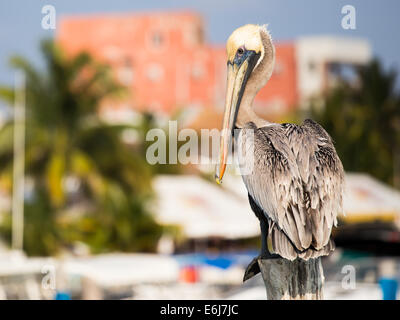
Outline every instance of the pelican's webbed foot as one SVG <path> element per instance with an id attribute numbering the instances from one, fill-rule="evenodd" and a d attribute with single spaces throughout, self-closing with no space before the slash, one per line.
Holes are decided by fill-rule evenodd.
<path id="1" fill-rule="evenodd" d="M 251 278 L 259 273 L 260 273 L 260 268 L 258 262 L 259 259 L 261 259 L 261 255 L 259 255 L 252 260 L 247 267 L 244 274 L 243 281 L 244 282 Z"/>
<path id="2" fill-rule="evenodd" d="M 276 259 L 281 258 L 281 256 L 277 254 L 272 254 L 267 251 L 254 258 L 253 259 L 249 264 L 246 269 L 244 274 L 243 281 L 244 282 L 248 280 L 253 277 L 259 273 L 260 273 L 260 268 L 258 262 L 258 260 L 263 259 Z"/>

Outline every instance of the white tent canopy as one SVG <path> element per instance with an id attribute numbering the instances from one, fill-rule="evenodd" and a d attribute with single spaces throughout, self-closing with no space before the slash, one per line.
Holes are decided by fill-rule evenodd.
<path id="1" fill-rule="evenodd" d="M 386 185 L 366 174 L 347 173 L 346 178 L 346 190 L 344 200 L 344 209 L 346 213 L 345 219 L 351 221 L 362 221 L 379 219 L 392 221 L 398 224 L 400 216 L 400 192 Z"/>
<path id="2" fill-rule="evenodd" d="M 114 254 L 106 254 L 83 258 L 75 258 L 65 259 L 62 264 L 63 272 L 69 275 L 77 275 L 87 277 L 103 287 L 109 287 L 123 285 L 129 285 L 141 283 L 157 283 L 174 282 L 177 280 L 179 272 L 179 266 L 174 258 L 167 256 L 152 254 L 127 254 L 118 253 Z M 157 272 L 153 272 L 156 268 Z"/>
<path id="3" fill-rule="evenodd" d="M 255 236 L 259 234 L 259 222 L 252 212 L 247 201 L 219 187 L 218 185 L 210 183 L 199 177 L 195 176 L 182 175 L 180 176 L 160 176 L 155 179 L 154 186 L 158 196 L 158 201 L 156 211 L 156 218 L 160 223 L 167 224 L 175 224 L 181 226 L 186 236 L 193 238 L 199 238 L 213 236 L 228 238 L 243 238 Z M 241 185 L 241 179 L 237 183 Z"/>
<path id="4" fill-rule="evenodd" d="M 178 176 L 166 175 L 158 176 L 154 182 L 154 187 L 158 196 L 158 201 L 155 209 L 157 221 L 163 224 L 175 224 L 181 226 L 186 236 L 193 238 L 198 238 L 214 236 L 231 239 L 256 236 L 260 234 L 259 222 L 252 211 L 248 202 L 247 191 L 240 176 L 228 173 L 224 179 L 224 185 L 220 187 L 197 176 L 191 175 L 182 175 Z M 365 174 L 347 173 L 346 178 L 346 190 L 344 200 L 345 216 L 340 217 L 350 221 L 360 221 L 381 219 L 393 221 L 398 223 L 400 216 L 400 193 Z"/>

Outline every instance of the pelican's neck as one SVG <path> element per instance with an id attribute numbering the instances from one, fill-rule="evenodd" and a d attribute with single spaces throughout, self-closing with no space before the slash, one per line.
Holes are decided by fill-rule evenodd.
<path id="1" fill-rule="evenodd" d="M 247 123 L 252 122 L 259 128 L 268 125 L 269 123 L 268 121 L 258 116 L 255 112 L 252 107 L 253 102 L 257 92 L 252 93 L 248 92 L 246 87 L 246 91 L 243 95 L 241 104 L 238 113 L 236 122 L 236 126 L 240 128 L 243 128 Z"/>
<path id="2" fill-rule="evenodd" d="M 242 128 L 247 122 L 253 122 L 258 128 L 269 125 L 272 123 L 258 116 L 255 112 L 252 107 L 254 99 L 259 90 L 266 85 L 272 74 L 275 62 L 275 50 L 270 36 L 267 31 L 261 30 L 260 34 L 264 48 L 264 52 L 258 65 L 256 66 L 247 83 L 238 112 L 236 123 L 236 127 Z"/>

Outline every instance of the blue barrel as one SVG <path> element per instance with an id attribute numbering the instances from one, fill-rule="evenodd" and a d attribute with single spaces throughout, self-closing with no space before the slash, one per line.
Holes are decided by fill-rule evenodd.
<path id="1" fill-rule="evenodd" d="M 397 292 L 398 284 L 396 279 L 388 278 L 381 278 L 379 281 L 379 283 L 383 293 L 383 300 L 396 300 L 396 296 Z"/>
<path id="2" fill-rule="evenodd" d="M 71 297 L 69 293 L 61 291 L 57 291 L 55 296 L 55 300 L 71 300 Z"/>

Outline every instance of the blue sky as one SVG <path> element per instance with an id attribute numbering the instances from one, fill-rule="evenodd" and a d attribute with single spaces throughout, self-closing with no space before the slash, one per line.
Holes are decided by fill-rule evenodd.
<path id="1" fill-rule="evenodd" d="M 184 9 L 191 9 L 202 13 L 206 22 L 206 33 L 208 40 L 212 43 L 224 43 L 228 36 L 236 27 L 248 23 L 269 24 L 274 40 L 289 40 L 304 35 L 327 34 L 355 36 L 368 39 L 373 47 L 374 54 L 382 60 L 386 67 L 393 67 L 400 71 L 400 38 L 397 33 L 400 29 L 400 0 L 346 0 L 226 0 L 177 0 L 173 1 L 161 0 L 134 1 L 130 0 L 78 0 L 49 0 L 45 1 L 1 0 L 0 5 L 0 83 L 13 83 L 13 72 L 8 66 L 8 59 L 11 54 L 16 53 L 23 55 L 40 65 L 41 59 L 38 49 L 40 39 L 53 36 L 53 31 L 43 30 L 41 26 L 42 15 L 41 10 L 44 5 L 51 4 L 56 8 L 57 19 L 65 15 L 88 13 L 123 12 Z M 353 5 L 356 9 L 357 25 L 357 30 L 344 30 L 341 26 L 341 8 L 347 4 Z"/>

